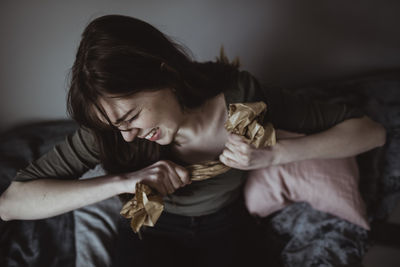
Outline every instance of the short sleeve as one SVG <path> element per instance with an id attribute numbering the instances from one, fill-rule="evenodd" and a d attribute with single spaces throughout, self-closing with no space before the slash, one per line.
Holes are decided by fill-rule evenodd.
<path id="1" fill-rule="evenodd" d="M 77 179 L 88 170 L 94 167 L 100 162 L 99 157 L 98 146 L 93 135 L 88 129 L 80 128 L 74 133 L 66 137 L 65 141 L 57 145 L 51 150 L 35 161 L 29 164 L 26 168 L 19 171 L 13 181 L 28 181 L 43 178 L 70 179 Z"/>
<path id="2" fill-rule="evenodd" d="M 364 117 L 364 113 L 360 110 L 354 107 L 350 107 L 345 104 L 334 104 L 317 101 L 305 96 L 295 95 L 289 91 L 284 89 L 265 86 L 260 84 L 252 75 L 247 72 L 243 71 L 239 73 L 238 80 L 239 90 L 243 90 L 242 94 L 246 102 L 264 101 L 267 105 L 267 113 L 265 117 L 265 122 L 271 122 L 275 128 L 299 133 L 310 134 L 326 130 L 347 119 Z"/>

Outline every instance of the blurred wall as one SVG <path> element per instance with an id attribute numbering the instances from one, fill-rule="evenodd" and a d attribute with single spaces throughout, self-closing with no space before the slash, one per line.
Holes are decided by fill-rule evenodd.
<path id="1" fill-rule="evenodd" d="M 379 0 L 371 1 L 318 0 L 312 1 L 285 0 L 263 1 L 244 0 L 240 1 L 193 0 L 181 1 L 174 0 L 110 1 L 105 0 L 93 1 L 57 1 L 1 0 L 0 8 L 0 132 L 20 123 L 46 119 L 65 118 L 66 114 L 65 100 L 67 85 L 67 73 L 73 62 L 81 33 L 88 22 L 99 16 L 114 13 L 135 16 L 152 24 L 189 48 L 197 61 L 213 60 L 223 44 L 229 57 L 240 56 L 243 69 L 247 69 L 263 81 L 267 81 L 282 86 L 299 86 L 308 82 L 326 80 L 357 74 L 400 68 L 400 1 Z"/>

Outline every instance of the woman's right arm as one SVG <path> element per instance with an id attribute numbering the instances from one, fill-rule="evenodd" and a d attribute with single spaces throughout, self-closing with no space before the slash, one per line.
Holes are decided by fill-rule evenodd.
<path id="1" fill-rule="evenodd" d="M 3 220 L 24 219 L 29 220 L 46 218 L 61 214 L 114 196 L 123 193 L 135 193 L 136 182 L 142 182 L 154 188 L 163 195 L 172 193 L 178 188 L 190 183 L 188 173 L 184 168 L 169 161 L 159 161 L 139 171 L 115 175 L 107 175 L 90 179 L 77 180 L 82 174 L 99 163 L 99 158 L 97 146 L 92 134 L 88 130 L 79 129 L 75 134 L 67 137 L 66 141 L 56 146 L 50 151 L 24 169 L 19 172 L 12 183 L 0 197 L 0 216 Z"/>
<path id="2" fill-rule="evenodd" d="M 93 190 L 96 182 L 78 181 L 78 178 L 84 173 L 95 166 L 99 163 L 99 155 L 97 146 L 92 132 L 83 128 L 79 128 L 74 134 L 70 135 L 62 142 L 23 169 L 19 171 L 13 181 L 7 189 L 0 197 L 0 215 L 3 220 L 18 219 L 35 219 L 49 217 L 77 207 L 84 205 L 87 198 L 76 197 L 76 193 L 86 189 L 93 199 Z M 103 186 L 102 180 L 98 180 L 98 184 Z M 89 184 L 92 189 L 88 190 Z M 67 205 L 63 203 L 71 202 Z"/>
<path id="3" fill-rule="evenodd" d="M 191 183 L 188 171 L 184 168 L 170 161 L 161 160 L 145 168 L 138 171 L 116 175 L 107 175 L 90 179 L 80 180 L 71 180 L 41 179 L 25 182 L 13 182 L 9 187 L 0 197 L 0 215 L 3 220 L 7 220 L 20 219 L 29 220 L 46 218 L 61 214 L 123 193 L 135 193 L 136 182 L 142 182 L 154 188 L 164 196 L 172 193 L 179 188 Z"/>
<path id="4" fill-rule="evenodd" d="M 13 220 L 17 219 L 30 220 L 46 218 L 61 214 L 111 197 L 126 192 L 126 185 L 128 181 L 121 176 L 105 175 L 107 176 L 97 177 L 92 179 L 76 180 L 40 179 L 24 182 L 20 182 L 14 181 L 0 197 L 0 215 L 2 220 Z M 133 187 L 137 179 L 133 177 L 130 181 Z"/>

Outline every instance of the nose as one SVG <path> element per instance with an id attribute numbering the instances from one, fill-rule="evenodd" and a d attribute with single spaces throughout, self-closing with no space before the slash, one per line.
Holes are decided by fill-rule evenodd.
<path id="1" fill-rule="evenodd" d="M 126 142 L 132 142 L 138 134 L 139 130 L 137 128 L 133 128 L 128 131 L 121 131 L 121 134 L 123 138 Z"/>

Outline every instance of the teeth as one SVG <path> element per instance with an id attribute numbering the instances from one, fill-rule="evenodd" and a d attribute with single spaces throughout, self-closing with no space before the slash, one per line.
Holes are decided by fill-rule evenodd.
<path id="1" fill-rule="evenodd" d="M 156 133 L 157 132 L 157 128 L 155 128 L 144 138 L 149 139 L 151 139 Z"/>

